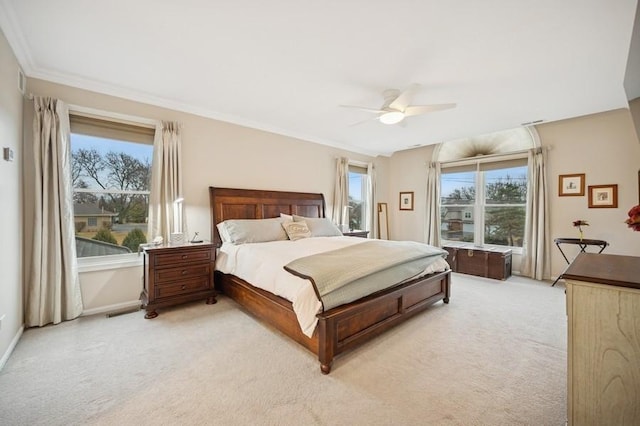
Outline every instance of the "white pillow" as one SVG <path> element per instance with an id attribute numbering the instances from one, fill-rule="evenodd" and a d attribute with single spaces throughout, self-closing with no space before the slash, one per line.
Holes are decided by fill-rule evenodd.
<path id="1" fill-rule="evenodd" d="M 286 222 L 282 224 L 282 226 L 287 234 L 290 240 L 294 241 L 299 239 L 311 237 L 311 233 L 305 221 L 299 221 L 297 222 Z"/>
<path id="2" fill-rule="evenodd" d="M 311 237 L 332 236 L 343 236 L 342 232 L 338 229 L 336 225 L 332 223 L 329 219 L 325 218 L 311 218 L 293 215 L 294 222 L 298 222 L 305 221 L 311 233 Z"/>
<path id="3" fill-rule="evenodd" d="M 292 222 L 293 220 L 293 216 L 288 214 L 280 213 L 280 217 L 288 221 Z"/>
<path id="4" fill-rule="evenodd" d="M 225 222 L 221 222 L 216 225 L 216 226 L 218 230 L 222 243 L 231 242 L 231 237 L 230 237 L 225 225 L 227 224 Z"/>
<path id="5" fill-rule="evenodd" d="M 282 226 L 282 224 L 285 220 L 281 218 L 272 218 L 270 219 L 236 219 L 228 220 L 223 222 L 229 238 L 229 242 L 236 244 L 252 243 L 274 241 L 287 240 L 288 236 Z"/>

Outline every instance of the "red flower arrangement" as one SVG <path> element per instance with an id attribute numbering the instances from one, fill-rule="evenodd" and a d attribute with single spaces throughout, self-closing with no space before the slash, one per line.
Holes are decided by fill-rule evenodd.
<path id="1" fill-rule="evenodd" d="M 629 229 L 630 228 L 634 231 L 640 231 L 640 205 L 635 205 L 628 213 L 629 218 L 624 222 L 628 225 Z"/>

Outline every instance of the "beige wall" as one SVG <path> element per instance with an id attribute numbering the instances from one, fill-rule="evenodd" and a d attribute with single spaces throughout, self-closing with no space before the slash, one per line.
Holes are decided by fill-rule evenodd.
<path id="1" fill-rule="evenodd" d="M 640 167 L 640 149 L 630 110 L 622 109 L 537 126 L 542 146 L 551 148 L 548 152 L 547 176 L 549 184 L 549 199 L 551 220 L 550 229 L 552 239 L 560 237 L 578 237 L 577 230 L 572 225 L 573 220 L 582 219 L 589 221 L 590 226 L 585 228 L 585 238 L 602 239 L 610 243 L 606 253 L 640 256 L 640 233 L 630 231 L 623 222 L 627 217 L 627 211 L 638 202 L 638 171 Z M 391 233 L 393 239 L 406 239 L 424 241 L 424 226 L 426 162 L 431 160 L 432 146 L 394 153 L 390 160 L 389 189 L 394 202 L 390 205 Z M 618 208 L 588 208 L 588 197 L 558 197 L 558 174 L 586 173 L 586 185 L 618 184 L 619 195 Z M 398 195 L 399 191 L 415 191 L 415 211 L 398 211 Z M 552 243 L 552 276 L 558 276 L 567 265 L 556 247 Z M 519 269 L 520 256 L 514 256 L 514 271 Z M 566 251 L 572 256 L 576 254 L 573 247 L 568 247 Z"/>
<path id="2" fill-rule="evenodd" d="M 330 210 L 335 158 L 344 154 L 354 160 L 376 162 L 378 177 L 377 202 L 388 202 L 391 239 L 424 240 L 424 227 L 426 163 L 431 159 L 432 146 L 398 152 L 390 158 L 382 157 L 375 158 L 193 115 L 35 79 L 28 79 L 28 90 L 36 95 L 57 97 L 70 104 L 151 119 L 181 121 L 184 125 L 183 142 L 185 193 L 185 206 L 190 236 L 195 230 L 205 237 L 210 235 L 208 186 L 323 192 Z M 622 223 L 628 209 L 638 201 L 637 172 L 640 167 L 640 150 L 630 111 L 621 110 L 538 126 L 542 144 L 552 148 L 549 154 L 548 176 L 550 184 L 551 228 L 552 237 L 575 235 L 571 222 L 578 218 L 589 220 L 586 237 L 607 239 L 611 244 L 608 253 L 640 255 L 637 240 L 640 236 L 628 231 Z M 130 267 L 115 271 L 87 272 L 80 275 L 86 311 L 93 312 L 135 301 L 140 290 L 141 267 Z M 559 173 L 587 173 L 587 184 L 619 183 L 619 207 L 615 209 L 587 209 L 587 197 L 557 197 L 557 177 Z M 399 191 L 415 191 L 414 211 L 399 211 Z M 564 269 L 564 262 L 553 246 L 553 275 L 559 274 Z M 12 169 L 16 179 L 2 179 L 3 183 L 20 181 L 16 165 L 3 165 L 1 173 Z M 7 96 L 3 90 L 2 101 L 21 102 L 19 94 Z M 12 135 L 7 135 L 6 140 L 20 140 L 18 127 Z M 7 76 L 0 84 L 10 85 L 17 77 Z M 4 43 L 11 61 L 2 60 L 4 65 L 16 60 Z M 19 110 L 7 116 L 19 121 Z M 25 117 L 25 129 L 30 128 L 29 113 Z M 31 185 L 27 168 L 24 185 Z M 19 199 L 19 184 L 12 188 Z M 27 199 L 25 215 L 31 217 Z M 19 210 L 10 213 L 20 219 Z M 18 291 L 9 297 L 21 297 Z M 517 256 L 513 266 L 518 269 Z M 8 232 L 17 232 L 13 226 Z M 16 250 L 9 251 L 15 257 Z"/>
<path id="3" fill-rule="evenodd" d="M 389 207 L 390 235 L 392 239 L 397 240 L 425 241 L 425 225 L 424 221 L 426 208 L 425 194 L 426 190 L 427 165 L 432 159 L 433 145 L 396 152 L 390 159 L 389 185 L 391 190 Z M 414 211 L 399 210 L 399 192 L 414 192 Z"/>
<path id="4" fill-rule="evenodd" d="M 638 172 L 640 168 L 640 148 L 630 112 L 627 108 L 603 113 L 537 126 L 542 145 L 550 147 L 547 172 L 550 186 L 551 232 L 552 238 L 579 236 L 571 222 L 580 219 L 586 220 L 591 225 L 585 228 L 585 238 L 600 239 L 608 241 L 610 245 L 605 253 L 640 256 L 640 233 L 629 230 L 624 223 L 629 209 L 640 202 L 638 198 Z M 613 184 L 618 184 L 618 208 L 588 208 L 588 195 L 581 197 L 558 197 L 558 174 L 586 173 L 586 186 Z M 561 274 L 566 265 L 557 249 L 552 247 L 552 269 L 555 275 Z"/>
<path id="5" fill-rule="evenodd" d="M 334 183 L 335 161 L 338 156 L 346 156 L 351 159 L 366 162 L 375 161 L 380 184 L 378 198 L 386 198 L 386 169 L 389 158 L 381 157 L 375 158 L 338 149 L 176 111 L 100 94 L 36 79 L 28 79 L 28 90 L 36 95 L 56 97 L 70 104 L 149 119 L 178 121 L 183 123 L 183 144 L 185 207 L 189 237 L 197 230 L 204 239 L 210 237 L 209 186 L 317 192 L 324 193 L 327 204 L 327 213 L 330 215 Z M 110 271 L 84 273 L 80 276 L 85 310 L 95 312 L 102 306 L 111 306 L 136 300 L 141 289 L 140 278 L 142 268 L 127 268 L 115 273 Z"/>
<path id="6" fill-rule="evenodd" d="M 22 264 L 22 171 L 21 164 L 22 150 L 21 146 L 22 134 L 22 96 L 18 89 L 19 73 L 19 65 L 2 32 L 0 32 L 0 148 L 8 147 L 14 151 L 14 162 L 8 162 L 0 157 L 0 197 L 2 204 L 0 211 L 0 237 L 3 241 L 0 245 L 0 269 L 2 276 L 0 280 L 0 318 L 4 317 L 1 322 L 0 335 L 0 369 L 21 332 L 23 323 Z"/>
<path id="7" fill-rule="evenodd" d="M 640 135 L 640 98 L 637 98 L 629 102 L 630 113 L 631 113 L 635 129 L 636 135 L 636 136 Z"/>

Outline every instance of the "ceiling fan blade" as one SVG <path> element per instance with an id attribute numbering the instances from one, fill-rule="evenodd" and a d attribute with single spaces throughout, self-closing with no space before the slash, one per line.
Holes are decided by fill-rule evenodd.
<path id="1" fill-rule="evenodd" d="M 358 106 L 348 105 L 338 105 L 341 107 L 347 108 L 356 109 L 360 110 L 379 114 L 384 112 L 383 110 L 372 108 Z"/>
<path id="2" fill-rule="evenodd" d="M 392 101 L 388 106 L 388 107 L 396 110 L 403 111 L 408 107 L 415 93 L 416 93 L 420 86 L 419 84 L 414 83 L 409 86 Z"/>
<path id="3" fill-rule="evenodd" d="M 404 112 L 406 116 L 413 116 L 423 114 L 454 108 L 456 107 L 456 103 L 448 103 L 446 104 L 422 105 L 410 106 L 406 108 Z"/>
<path id="4" fill-rule="evenodd" d="M 349 123 L 349 127 L 356 126 L 367 122 L 374 121 L 378 120 L 379 116 L 375 116 L 377 117 L 374 117 L 363 120 L 350 124 Z"/>

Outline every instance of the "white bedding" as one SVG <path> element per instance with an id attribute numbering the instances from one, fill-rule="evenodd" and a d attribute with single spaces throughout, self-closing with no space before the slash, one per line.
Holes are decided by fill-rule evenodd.
<path id="1" fill-rule="evenodd" d="M 219 250 L 216 260 L 216 269 L 224 273 L 232 274 L 255 286 L 291 301 L 301 329 L 304 334 L 311 338 L 317 323 L 316 314 L 321 310 L 322 306 L 315 293 L 313 286 L 309 280 L 300 278 L 284 270 L 283 266 L 298 258 L 361 243 L 368 241 L 367 239 L 348 237 L 332 237 L 321 237 L 305 238 L 294 241 L 276 241 L 236 245 L 225 242 Z M 448 263 L 442 258 L 433 263 L 424 271 L 422 275 L 448 269 Z"/>

